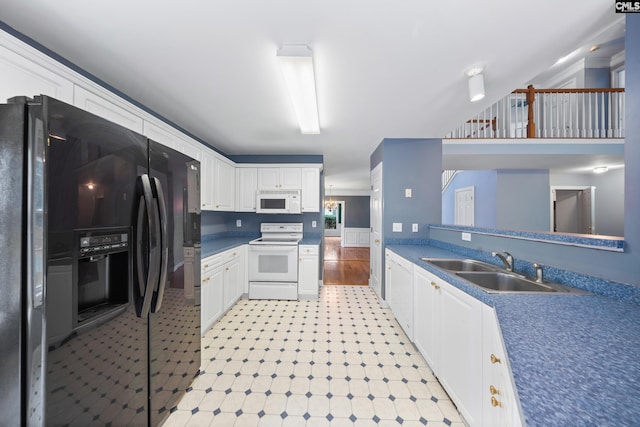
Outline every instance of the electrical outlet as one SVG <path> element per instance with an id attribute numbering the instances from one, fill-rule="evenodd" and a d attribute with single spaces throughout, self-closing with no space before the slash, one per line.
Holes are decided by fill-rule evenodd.
<path id="1" fill-rule="evenodd" d="M 412 196 L 412 190 L 411 188 L 407 188 L 406 190 L 405 188 L 405 197 L 407 198 L 411 198 Z"/>
<path id="2" fill-rule="evenodd" d="M 242 222 L 241 219 L 237 219 L 236 222 L 236 227 L 240 228 L 242 226 Z"/>
<path id="3" fill-rule="evenodd" d="M 317 223 L 314 219 L 311 224 L 312 228 L 316 228 L 317 227 Z"/>
<path id="4" fill-rule="evenodd" d="M 461 235 L 461 239 L 464 241 L 471 241 L 471 234 L 466 232 L 462 232 Z"/>
<path id="5" fill-rule="evenodd" d="M 412 232 L 418 232 L 418 225 L 419 224 L 416 223 L 412 224 Z"/>
<path id="6" fill-rule="evenodd" d="M 394 232 L 402 232 L 402 223 L 393 223 L 392 230 Z"/>

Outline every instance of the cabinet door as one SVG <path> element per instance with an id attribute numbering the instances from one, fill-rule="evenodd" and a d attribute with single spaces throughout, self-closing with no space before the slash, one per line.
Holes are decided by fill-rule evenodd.
<path id="1" fill-rule="evenodd" d="M 481 307 L 482 303 L 466 293 L 443 281 L 437 280 L 440 287 L 441 311 L 440 322 L 441 330 L 440 357 L 438 361 L 438 378 L 470 425 L 478 425 L 482 415 L 482 346 Z"/>
<path id="2" fill-rule="evenodd" d="M 498 427 L 511 427 L 522 426 L 519 407 L 503 341 L 498 322 L 493 308 L 483 304 L 482 308 L 483 348 L 482 358 L 483 366 L 483 386 L 482 391 L 483 413 L 483 424 Z"/>
<path id="3" fill-rule="evenodd" d="M 320 172 L 318 168 L 301 168 L 301 200 L 301 208 L 302 212 L 320 212 Z"/>
<path id="4" fill-rule="evenodd" d="M 440 285 L 438 285 L 431 274 L 423 269 L 418 267 L 414 267 L 414 342 L 416 346 L 433 372 L 437 374 L 438 353 L 439 349 L 440 334 L 439 315 L 440 317 L 439 293 Z"/>
<path id="5" fill-rule="evenodd" d="M 257 169 L 258 177 L 258 189 L 275 189 L 279 188 L 280 184 L 280 169 L 276 167 L 261 167 Z"/>
<path id="6" fill-rule="evenodd" d="M 292 167 L 293 168 L 280 168 L 280 188 L 287 189 L 300 189 L 302 185 L 301 176 L 301 169 Z"/>
<path id="7" fill-rule="evenodd" d="M 232 165 L 216 157 L 214 161 L 214 180 L 213 184 L 214 190 L 214 210 L 221 211 L 234 211 L 235 207 L 235 167 Z"/>
<path id="8" fill-rule="evenodd" d="M 202 151 L 201 168 L 201 175 L 202 179 L 201 186 L 201 206 L 203 210 L 214 210 L 214 165 L 215 157 L 206 149 Z"/>
<path id="9" fill-rule="evenodd" d="M 240 262 L 237 258 L 224 264 L 224 311 L 228 310 L 238 299 L 241 295 L 241 280 L 242 276 L 240 266 Z"/>
<path id="10" fill-rule="evenodd" d="M 201 284 L 201 317 L 202 319 L 201 326 L 202 335 L 218 320 L 224 311 L 223 304 L 223 266 L 218 266 L 203 273 Z"/>
<path id="11" fill-rule="evenodd" d="M 236 168 L 236 211 L 247 212 L 255 212 L 256 210 L 257 173 L 257 168 Z"/>
<path id="12" fill-rule="evenodd" d="M 386 286 L 388 299 L 392 312 L 407 335 L 413 342 L 413 289 L 412 264 L 395 253 L 388 251 L 387 262 L 388 281 Z"/>
<path id="13" fill-rule="evenodd" d="M 299 248 L 300 253 L 299 264 L 299 282 L 298 291 L 301 295 L 317 297 L 318 295 L 318 275 L 319 267 L 318 246 L 314 245 L 301 245 Z"/>
<path id="14" fill-rule="evenodd" d="M 59 75 L 4 47 L 0 46 L 0 87 L 0 99 L 3 103 L 9 98 L 16 96 L 27 96 L 31 97 L 35 95 L 42 94 L 47 95 L 71 104 L 73 103 L 73 98 L 74 86 L 72 82 Z"/>
<path id="15" fill-rule="evenodd" d="M 143 119 L 125 108 L 79 86 L 76 86 L 74 92 L 74 105 L 78 107 L 136 132 L 142 134 L 143 130 Z"/>

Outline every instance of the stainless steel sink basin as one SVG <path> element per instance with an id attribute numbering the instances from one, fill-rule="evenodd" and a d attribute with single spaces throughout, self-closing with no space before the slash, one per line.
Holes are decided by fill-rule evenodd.
<path id="1" fill-rule="evenodd" d="M 488 292 L 497 293 L 543 293 L 547 294 L 560 293 L 567 293 L 588 294 L 588 293 L 577 289 L 566 287 L 556 283 L 546 282 L 540 283 L 512 273 L 496 271 L 494 272 L 457 272 L 456 274 L 460 277 L 482 288 Z"/>
<path id="2" fill-rule="evenodd" d="M 420 259 L 442 269 L 459 272 L 472 272 L 476 271 L 491 272 L 498 270 L 498 267 L 491 264 L 469 259 L 459 259 L 437 258 L 422 258 Z"/>

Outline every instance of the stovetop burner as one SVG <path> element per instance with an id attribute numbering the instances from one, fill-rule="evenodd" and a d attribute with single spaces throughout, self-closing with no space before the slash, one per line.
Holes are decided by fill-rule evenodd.
<path id="1" fill-rule="evenodd" d="M 303 223 L 262 223 L 261 228 L 262 236 L 259 238 L 249 242 L 250 245 L 297 245 L 303 236 Z"/>

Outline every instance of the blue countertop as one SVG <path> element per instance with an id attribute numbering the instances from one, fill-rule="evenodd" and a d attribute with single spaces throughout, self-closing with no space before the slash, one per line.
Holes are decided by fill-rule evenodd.
<path id="1" fill-rule="evenodd" d="M 530 426 L 572 426 L 635 425 L 640 422 L 640 307 L 635 304 L 599 295 L 488 294 L 454 275 L 420 260 L 419 257 L 439 257 L 462 258 L 466 256 L 437 247 L 426 245 L 391 245 L 386 246 L 399 255 L 428 270 L 483 302 L 495 308 L 502 333 L 526 424 Z"/>
<path id="2" fill-rule="evenodd" d="M 201 257 L 202 259 L 247 243 L 260 236 L 257 235 L 253 236 L 244 236 L 222 237 L 211 239 L 203 238 L 201 245 Z"/>

